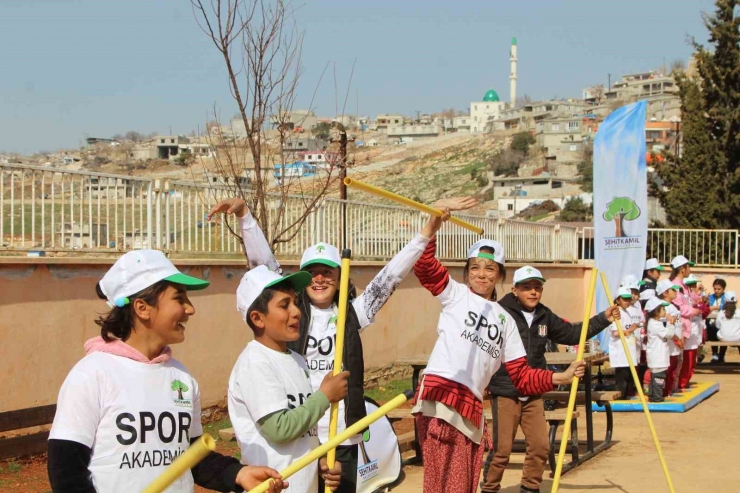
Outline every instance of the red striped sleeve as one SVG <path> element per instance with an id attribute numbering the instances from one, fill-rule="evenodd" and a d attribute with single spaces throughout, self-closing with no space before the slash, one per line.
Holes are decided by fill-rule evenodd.
<path id="1" fill-rule="evenodd" d="M 530 368 L 524 356 L 519 358 L 505 363 L 505 367 L 518 392 L 522 395 L 539 395 L 554 389 L 552 379 L 553 375 L 553 371 Z"/>
<path id="2" fill-rule="evenodd" d="M 420 258 L 414 266 L 414 272 L 421 284 L 435 296 L 437 296 L 443 292 L 449 281 L 449 275 L 447 269 L 435 258 L 436 250 L 436 237 L 431 239 Z"/>

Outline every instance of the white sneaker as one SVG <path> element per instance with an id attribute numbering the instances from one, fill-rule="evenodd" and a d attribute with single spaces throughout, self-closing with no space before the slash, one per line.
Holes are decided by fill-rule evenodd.
<path id="1" fill-rule="evenodd" d="M 713 356 L 712 354 L 711 362 L 713 363 L 717 363 L 718 361 L 718 355 L 714 354 Z"/>

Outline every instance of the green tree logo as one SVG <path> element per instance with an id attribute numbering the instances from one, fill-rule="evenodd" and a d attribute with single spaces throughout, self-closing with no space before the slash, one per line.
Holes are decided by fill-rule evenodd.
<path id="1" fill-rule="evenodd" d="M 320 245 L 316 247 L 316 251 L 321 254 L 322 253 L 324 252 L 326 246 Z"/>
<path id="2" fill-rule="evenodd" d="M 607 204 L 607 209 L 603 215 L 605 221 L 615 221 L 615 237 L 626 237 L 628 236 L 624 228 L 624 221 L 631 221 L 636 219 L 642 214 L 635 201 L 628 197 L 614 197 L 612 201 Z"/>
<path id="3" fill-rule="evenodd" d="M 181 400 L 183 399 L 183 392 L 187 392 L 189 390 L 188 386 L 179 380 L 173 380 L 172 382 L 171 389 L 174 391 L 178 392 L 178 399 Z"/>

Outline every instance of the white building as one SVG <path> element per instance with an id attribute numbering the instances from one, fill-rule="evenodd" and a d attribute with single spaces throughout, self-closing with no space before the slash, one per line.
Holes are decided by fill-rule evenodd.
<path id="1" fill-rule="evenodd" d="M 502 111 L 507 107 L 506 103 L 500 101 L 498 94 L 495 90 L 491 89 L 484 95 L 483 101 L 475 101 L 470 103 L 470 116 L 471 120 L 470 131 L 476 133 L 482 132 L 486 131 L 490 121 L 499 119 Z"/>

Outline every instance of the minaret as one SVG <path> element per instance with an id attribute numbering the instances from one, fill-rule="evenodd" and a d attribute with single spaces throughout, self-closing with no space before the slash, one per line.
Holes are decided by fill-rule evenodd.
<path id="1" fill-rule="evenodd" d="M 515 36 L 512 40 L 510 55 L 511 72 L 510 75 L 510 96 L 511 106 L 514 107 L 516 100 L 517 69 L 517 44 Z"/>

